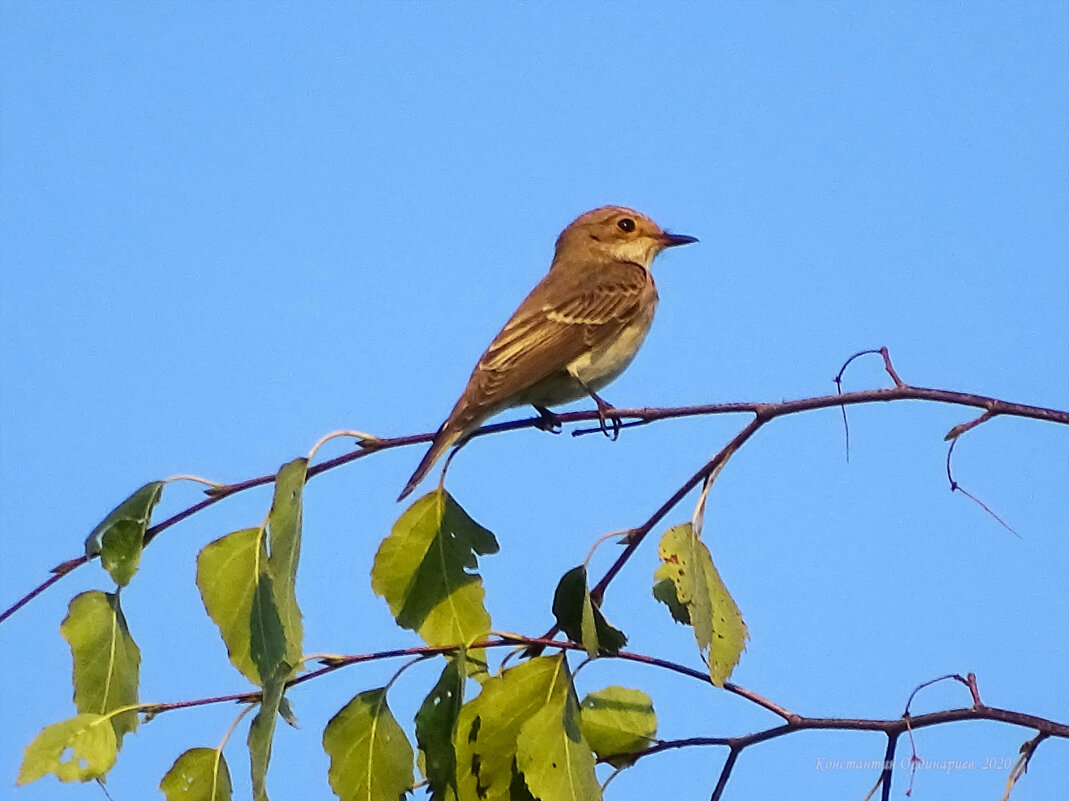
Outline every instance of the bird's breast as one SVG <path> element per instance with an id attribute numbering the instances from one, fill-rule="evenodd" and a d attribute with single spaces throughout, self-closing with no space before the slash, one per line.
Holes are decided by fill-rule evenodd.
<path id="1" fill-rule="evenodd" d="M 587 325 L 605 326 L 589 338 L 595 341 L 592 346 L 554 372 L 539 381 L 513 399 L 515 405 L 530 403 L 543 406 L 555 406 L 571 402 L 587 396 L 590 390 L 597 392 L 614 380 L 631 364 L 647 335 L 652 323 L 658 300 L 656 287 L 647 272 L 641 300 L 626 322 L 605 320 L 604 312 L 598 315 L 597 321 L 563 320 L 555 321 L 575 328 L 574 336 L 585 337 Z M 615 328 L 611 336 L 604 336 L 611 325 Z"/>
<path id="2" fill-rule="evenodd" d="M 646 337 L 651 326 L 654 310 L 651 305 L 648 314 L 644 314 L 622 328 L 616 337 L 581 355 L 569 364 L 567 370 L 594 391 L 598 391 L 616 379 L 633 361 Z"/>

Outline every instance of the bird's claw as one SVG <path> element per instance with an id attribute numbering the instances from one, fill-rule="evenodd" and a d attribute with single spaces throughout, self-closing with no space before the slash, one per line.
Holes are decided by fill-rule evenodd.
<path id="1" fill-rule="evenodd" d="M 598 405 L 599 426 L 603 434 L 612 441 L 617 441 L 622 425 L 622 419 L 612 406 L 602 401 Z"/>
<path id="2" fill-rule="evenodd" d="M 563 426 L 559 416 L 547 408 L 539 406 L 534 407 L 539 414 L 539 419 L 535 424 L 536 427 L 543 431 L 554 434 L 561 434 Z"/>

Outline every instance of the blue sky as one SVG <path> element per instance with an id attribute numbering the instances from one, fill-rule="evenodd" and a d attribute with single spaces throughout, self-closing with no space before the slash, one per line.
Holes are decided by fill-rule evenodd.
<path id="1" fill-rule="evenodd" d="M 84 536 L 113 505 L 147 480 L 188 472 L 230 482 L 271 471 L 338 427 L 395 435 L 435 429 L 450 408 L 479 353 L 550 262 L 554 237 L 577 213 L 605 203 L 629 204 L 702 243 L 665 254 L 655 266 L 662 306 L 642 354 L 604 396 L 621 406 L 769 400 L 826 394 L 841 363 L 858 349 L 887 345 L 905 382 L 1069 408 L 1069 11 L 1064 3 L 336 4 L 7 3 L 0 8 L 0 291 L 0 605 L 7 605 L 81 548 Z M 778 420 L 731 461 L 711 495 L 705 538 L 748 623 L 751 641 L 732 679 L 804 715 L 895 718 L 915 685 L 944 673 L 975 671 L 986 704 L 1068 719 L 1069 431 L 1037 422 L 1002 418 L 972 431 L 956 448 L 956 478 L 1014 525 L 1017 538 L 945 484 L 943 435 L 971 410 L 907 402 L 852 409 L 849 464 L 837 410 Z M 451 468 L 448 488 L 503 547 L 481 564 L 496 629 L 544 632 L 554 585 L 602 533 L 639 524 L 745 423 L 740 417 L 681 420 L 624 432 L 618 443 L 525 431 L 473 442 Z M 393 625 L 366 578 L 375 548 L 401 510 L 393 501 L 421 454 L 414 448 L 391 451 L 315 479 L 309 486 L 300 585 L 308 652 L 356 653 L 416 643 Z M 259 522 L 270 499 L 262 490 L 223 502 L 153 542 L 122 602 L 143 654 L 142 699 L 166 702 L 243 690 L 192 584 L 196 552 L 212 538 Z M 23 747 L 43 725 L 71 716 L 69 652 L 56 630 L 73 593 L 112 586 L 96 565 L 81 569 L 0 628 L 0 786 L 11 787 Z M 884 743 L 874 735 L 806 733 L 759 745 L 739 759 L 727 798 L 863 797 L 875 775 L 816 769 L 817 759 L 880 759 Z M 270 781 L 275 798 L 329 798 L 320 730 L 354 693 L 385 683 L 398 663 L 349 668 L 291 694 L 303 729 L 280 729 Z M 739 699 L 641 667 L 601 662 L 582 671 L 580 692 L 615 683 L 644 687 L 654 697 L 663 738 L 742 734 L 777 722 Z M 1012 760 L 1029 732 L 995 724 L 963 723 L 918 734 L 921 757 L 975 761 L 976 770 L 921 772 L 913 791 L 918 799 L 999 798 L 1007 771 L 980 769 L 984 758 Z M 219 741 L 237 710 L 215 706 L 160 716 L 128 740 L 107 785 L 114 799 L 148 798 L 178 752 Z M 657 551 L 651 538 L 612 587 L 604 610 L 639 650 L 700 667 L 692 638 L 648 594 Z M 709 798 L 724 750 L 686 749 L 650 758 L 612 783 L 608 797 Z M 1050 799 L 1069 782 L 1069 744 L 1044 742 L 1014 799 Z M 409 671 L 390 694 L 398 716 L 409 721 L 437 666 Z M 10 794 L 19 800 L 101 798 L 99 789 L 44 781 Z M 964 688 L 939 684 L 918 697 L 914 712 L 968 705 Z M 847 389 L 886 385 L 877 359 L 851 368 Z M 159 518 L 198 500 L 191 485 L 166 490 Z M 240 793 L 248 795 L 242 733 L 227 750 Z M 668 521 L 688 519 L 693 496 Z"/>

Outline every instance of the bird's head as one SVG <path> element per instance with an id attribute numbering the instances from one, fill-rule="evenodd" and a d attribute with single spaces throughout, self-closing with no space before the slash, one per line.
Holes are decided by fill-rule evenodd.
<path id="1" fill-rule="evenodd" d="M 648 269 L 658 253 L 667 248 L 699 241 L 695 237 L 668 233 L 646 215 L 629 208 L 618 206 L 604 206 L 582 214 L 566 227 L 557 240 L 555 262 L 571 257 L 580 258 L 595 256 L 620 261 L 631 261 Z"/>

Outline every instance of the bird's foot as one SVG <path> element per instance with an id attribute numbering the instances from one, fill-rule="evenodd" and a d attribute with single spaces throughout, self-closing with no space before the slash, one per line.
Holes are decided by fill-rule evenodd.
<path id="1" fill-rule="evenodd" d="M 534 405 L 535 410 L 539 413 L 540 418 L 534 425 L 541 430 L 555 434 L 560 434 L 563 427 L 559 416 L 544 406 Z"/>
<path id="2" fill-rule="evenodd" d="M 612 441 L 617 441 L 622 425 L 622 419 L 616 411 L 614 407 L 595 393 L 591 392 L 591 396 L 594 400 L 597 406 L 600 427 L 603 434 Z"/>

